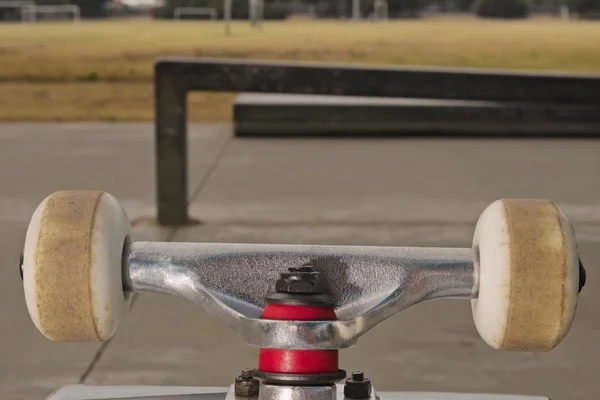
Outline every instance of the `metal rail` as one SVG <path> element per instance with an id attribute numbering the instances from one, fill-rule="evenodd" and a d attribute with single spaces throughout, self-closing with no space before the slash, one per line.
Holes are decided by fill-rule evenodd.
<path id="1" fill-rule="evenodd" d="M 600 106 L 600 75 L 589 75 L 545 74 L 464 69 L 367 67 L 329 64 L 243 61 L 208 59 L 163 59 L 155 63 L 155 95 L 156 169 L 158 220 L 161 225 L 183 225 L 188 222 L 187 153 L 187 118 L 186 105 L 187 93 L 191 91 L 257 92 L 270 93 L 337 95 L 495 101 L 533 103 L 578 104 Z"/>

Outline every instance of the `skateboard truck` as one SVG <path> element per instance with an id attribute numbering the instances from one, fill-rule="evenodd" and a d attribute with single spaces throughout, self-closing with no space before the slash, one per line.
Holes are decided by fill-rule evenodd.
<path id="1" fill-rule="evenodd" d="M 410 306 L 425 300 L 450 297 L 470 299 L 476 295 L 476 282 L 472 251 L 468 249 L 441 249 L 373 247 L 277 245 L 201 243 L 172 243 L 137 242 L 129 244 L 124 270 L 125 274 L 124 287 L 127 292 L 154 293 L 175 296 L 203 307 L 212 315 L 241 336 L 248 345 L 264 348 L 311 350 L 332 350 L 353 346 L 359 337 L 382 321 Z M 267 302 L 279 299 L 273 293 L 273 283 L 280 272 L 308 263 L 320 273 L 335 307 L 336 320 L 301 320 L 285 321 L 261 318 Z M 290 301 L 301 296 L 297 294 L 280 301 Z"/>
<path id="2" fill-rule="evenodd" d="M 295 396 L 304 400 L 330 400 L 337 396 L 335 383 L 346 376 L 338 366 L 338 350 L 355 345 L 357 339 L 379 323 L 410 306 L 432 299 L 451 298 L 470 300 L 477 329 L 488 345 L 500 350 L 547 351 L 558 345 L 569 331 L 575 314 L 578 294 L 585 281 L 585 271 L 579 259 L 574 231 L 565 214 L 553 203 L 546 200 L 504 199 L 494 202 L 483 212 L 476 226 L 472 248 L 427 248 L 403 247 L 132 242 L 127 214 L 115 199 L 105 192 L 62 191 L 48 196 L 35 211 L 28 229 L 22 260 L 22 272 L 26 302 L 33 323 L 48 339 L 62 341 L 105 341 L 114 335 L 120 320 L 128 308 L 132 293 L 155 293 L 177 297 L 198 305 L 240 335 L 247 344 L 260 348 L 258 368 L 251 372 L 260 381 L 260 400 L 278 400 Z M 347 393 L 365 393 L 358 372 L 351 379 L 354 388 Z"/>

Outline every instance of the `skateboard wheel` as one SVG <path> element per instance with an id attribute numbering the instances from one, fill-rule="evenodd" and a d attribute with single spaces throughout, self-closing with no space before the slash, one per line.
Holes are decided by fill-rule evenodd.
<path id="1" fill-rule="evenodd" d="M 128 308 L 131 295 L 123 291 L 122 268 L 124 245 L 129 241 L 130 223 L 124 210 L 114 197 L 107 193 L 91 191 L 59 191 L 47 197 L 36 209 L 28 227 L 23 254 L 23 280 L 26 303 L 31 319 L 40 332 L 49 339 L 56 341 L 106 341 L 114 335 L 119 321 Z"/>
<path id="2" fill-rule="evenodd" d="M 493 348 L 503 350 L 530 351 L 547 351 L 557 346 L 569 331 L 575 314 L 579 287 L 579 260 L 574 231 L 565 214 L 553 203 L 547 200 L 501 199 L 491 204 L 482 214 L 476 226 L 473 244 L 478 285 L 478 297 L 472 300 L 472 308 L 476 327 L 482 338 Z"/>

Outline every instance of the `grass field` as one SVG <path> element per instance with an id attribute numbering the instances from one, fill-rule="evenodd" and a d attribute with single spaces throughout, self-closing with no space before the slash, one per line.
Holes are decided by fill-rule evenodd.
<path id="1" fill-rule="evenodd" d="M 325 61 L 364 64 L 421 65 L 589 72 L 600 72 L 600 22 L 573 21 L 568 23 L 549 19 L 522 21 L 486 21 L 468 18 L 460 19 L 433 18 L 429 19 L 380 23 L 320 22 L 299 20 L 266 23 L 261 31 L 252 30 L 248 23 L 234 23 L 232 36 L 225 37 L 221 23 L 136 20 L 85 22 L 80 24 L 46 23 L 36 25 L 0 24 L 0 120 L 150 120 L 153 116 L 151 80 L 153 61 L 160 56 L 180 56 Z M 194 120 L 222 120 L 230 118 L 232 94 L 192 94 L 190 116 Z"/>

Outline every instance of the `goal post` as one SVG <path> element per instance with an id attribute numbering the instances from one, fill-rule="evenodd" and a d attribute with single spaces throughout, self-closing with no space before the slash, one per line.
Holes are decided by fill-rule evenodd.
<path id="1" fill-rule="evenodd" d="M 264 4 L 263 0 L 248 0 L 249 8 L 249 16 L 250 22 L 252 26 L 260 29 L 262 22 L 264 18 Z"/>
<path id="2" fill-rule="evenodd" d="M 210 20 L 212 21 L 217 19 L 217 11 L 215 8 L 201 7 L 179 7 L 174 9 L 174 13 L 173 17 L 176 21 L 182 19 L 182 16 L 188 15 L 199 16 L 209 16 Z"/>
<path id="3" fill-rule="evenodd" d="M 384 20 L 382 21 L 388 20 L 388 7 L 387 0 L 375 0 L 374 3 L 374 19 L 379 21 Z"/>
<path id="4" fill-rule="evenodd" d="M 21 22 L 25 22 L 23 8 L 25 7 L 34 5 L 33 1 L 29 0 L 16 0 L 4 1 L 0 0 L 0 9 L 15 9 L 19 13 L 19 17 L 21 20 Z"/>
<path id="5" fill-rule="evenodd" d="M 37 22 L 39 14 L 48 14 L 65 13 L 72 14 L 74 22 L 81 22 L 81 14 L 80 7 L 76 5 L 28 5 L 21 8 L 22 19 L 33 23 Z"/>

